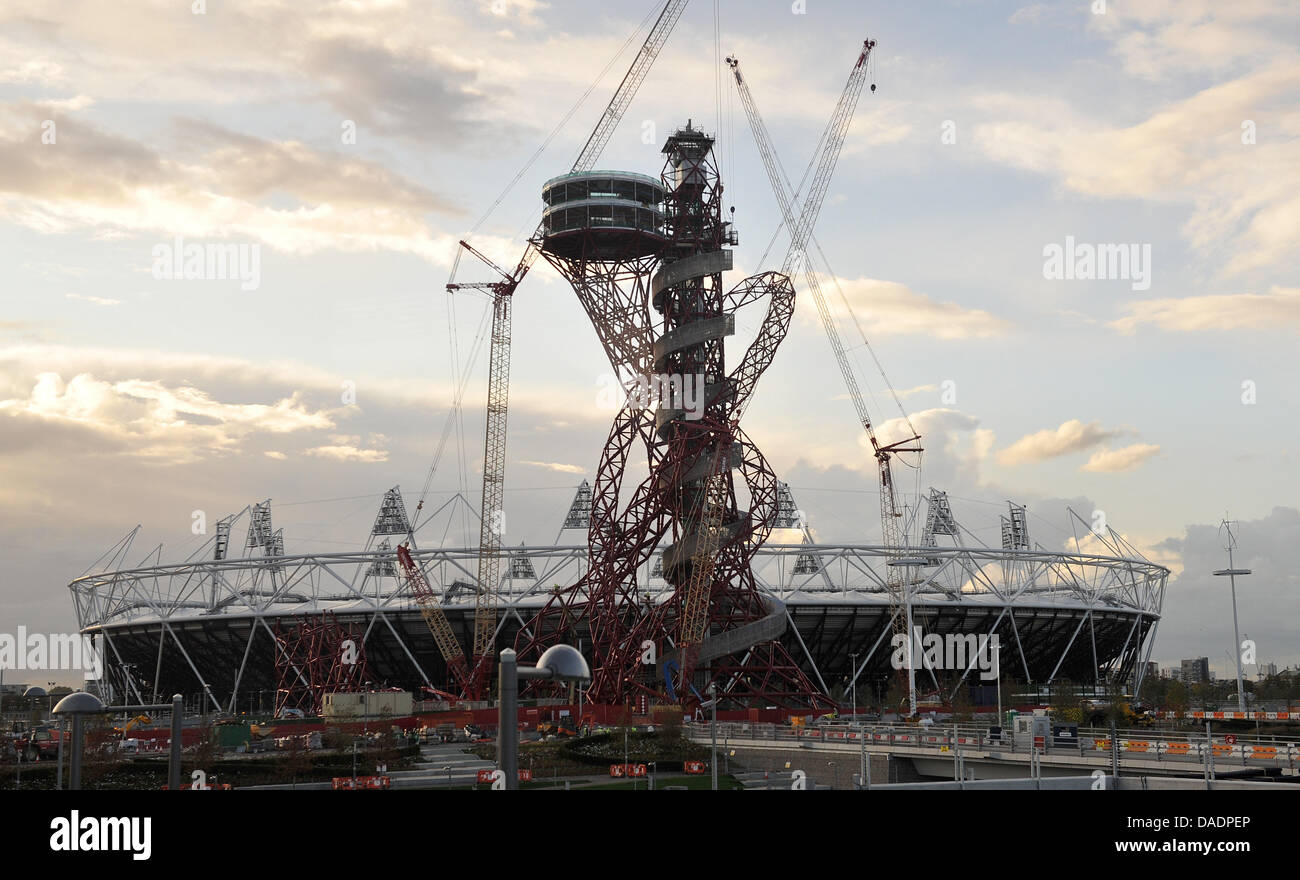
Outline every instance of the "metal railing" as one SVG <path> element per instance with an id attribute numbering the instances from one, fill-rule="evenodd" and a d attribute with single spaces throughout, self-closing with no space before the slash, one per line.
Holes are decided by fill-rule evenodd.
<path id="1" fill-rule="evenodd" d="M 795 727 L 773 723 L 719 722 L 717 734 L 721 747 L 764 742 L 790 744 L 866 747 L 874 751 L 894 748 L 931 749 L 940 754 L 971 750 L 1014 755 L 1076 755 L 1082 759 L 1110 760 L 1112 749 L 1110 729 L 1078 728 L 1077 737 L 1050 736 L 1035 738 L 1003 729 L 1000 737 L 992 735 L 987 726 L 964 724 L 907 725 L 891 724 L 830 724 Z M 1300 761 L 1300 741 L 1276 736 L 1246 736 L 1234 734 L 1212 734 L 1208 744 L 1204 734 L 1141 730 L 1122 730 L 1115 733 L 1120 760 L 1150 760 L 1206 764 L 1208 750 L 1216 767 L 1237 766 L 1294 769 Z M 709 724 L 695 722 L 687 726 L 690 737 L 709 740 Z"/>

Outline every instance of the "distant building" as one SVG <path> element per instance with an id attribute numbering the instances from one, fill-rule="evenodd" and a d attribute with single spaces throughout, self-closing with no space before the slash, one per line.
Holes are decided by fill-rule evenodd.
<path id="1" fill-rule="evenodd" d="M 1180 680 L 1185 684 L 1197 684 L 1212 680 L 1207 657 L 1201 657 L 1192 659 L 1182 659 L 1181 664 L 1181 673 Z"/>
<path id="2" fill-rule="evenodd" d="M 1279 672 L 1276 663 L 1263 663 L 1257 665 L 1257 670 L 1258 676 L 1261 680 L 1268 677 L 1276 676 Z"/>

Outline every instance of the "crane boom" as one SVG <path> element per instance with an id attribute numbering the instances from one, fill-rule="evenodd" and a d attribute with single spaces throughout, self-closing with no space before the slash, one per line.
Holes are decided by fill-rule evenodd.
<path id="1" fill-rule="evenodd" d="M 511 307 L 513 294 L 540 254 L 533 234 L 513 272 L 507 273 L 464 241 L 459 245 L 501 276 L 501 282 L 456 283 L 454 270 L 446 289 L 487 289 L 493 294 L 493 321 L 489 357 L 489 374 L 478 570 L 478 590 L 475 614 L 472 668 L 465 694 L 470 699 L 481 699 L 487 684 L 494 652 L 503 518 L 502 506 L 504 482 L 511 332 Z M 572 172 L 591 171 L 690 0 L 667 0 L 646 39 L 572 167 Z M 454 264 L 458 267 L 461 254 L 459 250 Z"/>
<path id="2" fill-rule="evenodd" d="M 745 111 L 772 187 L 791 237 L 785 262 L 786 272 L 801 267 L 860 422 L 870 441 L 877 464 L 880 492 L 882 537 L 891 561 L 899 561 L 904 544 L 901 522 L 902 516 L 895 493 L 891 465 L 891 455 L 901 452 L 919 452 L 921 448 L 909 445 L 920 439 L 918 434 L 885 446 L 880 443 L 842 341 L 821 290 L 819 280 L 807 255 L 807 245 L 842 146 L 866 77 L 867 62 L 876 41 L 866 40 L 823 136 L 821 156 L 800 217 L 796 217 L 770 136 L 735 57 L 728 58 Z M 895 631 L 903 626 L 901 578 L 896 565 L 890 567 L 887 577 Z"/>
<path id="3" fill-rule="evenodd" d="M 405 542 L 397 547 L 397 556 L 424 620 L 432 633 L 453 677 L 463 686 L 468 683 L 469 675 L 463 652 L 436 595 L 411 555 Z"/>

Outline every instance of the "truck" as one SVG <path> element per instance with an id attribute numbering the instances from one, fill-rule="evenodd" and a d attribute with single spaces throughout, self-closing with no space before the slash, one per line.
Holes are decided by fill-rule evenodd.
<path id="1" fill-rule="evenodd" d="M 60 734 L 58 728 L 46 725 L 36 727 L 24 734 L 16 746 L 24 761 L 31 762 L 57 758 L 59 750 Z"/>

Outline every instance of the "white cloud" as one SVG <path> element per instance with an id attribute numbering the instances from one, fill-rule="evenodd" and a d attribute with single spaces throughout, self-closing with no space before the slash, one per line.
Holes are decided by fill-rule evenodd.
<path id="1" fill-rule="evenodd" d="M 1140 326 L 1148 324 L 1165 331 L 1187 332 L 1243 329 L 1300 330 L 1300 288 L 1286 288 L 1274 286 L 1267 294 L 1230 294 L 1144 300 L 1127 305 L 1125 316 L 1110 322 L 1109 326 L 1125 334 L 1133 334 Z"/>
<path id="2" fill-rule="evenodd" d="M 1007 93 L 976 97 L 975 104 L 988 118 L 974 126 L 974 144 L 992 160 L 1055 178 L 1067 190 L 1089 197 L 1108 199 L 1139 199 L 1188 207 L 1189 216 L 1181 231 L 1203 260 L 1220 262 L 1222 275 L 1235 275 L 1255 268 L 1291 265 L 1300 235 L 1300 165 L 1294 159 L 1300 135 L 1300 59 L 1289 57 L 1256 72 L 1205 89 L 1189 97 L 1158 107 L 1144 120 L 1128 126 L 1084 116 L 1064 98 L 1036 98 Z M 1243 143 L 1243 126 L 1248 120 L 1256 126 L 1255 143 Z"/>
<path id="3" fill-rule="evenodd" d="M 873 336 L 900 335 L 923 335 L 941 339 L 989 338 L 1003 334 L 1011 327 L 1010 323 L 981 309 L 970 309 L 951 302 L 939 302 L 900 283 L 862 277 L 839 280 L 839 287 L 845 297 L 842 301 L 831 277 L 820 274 L 819 282 L 829 310 L 834 318 L 848 318 L 848 311 L 843 303 L 846 299 L 853 312 Z M 808 302 L 804 312 L 809 320 L 815 320 L 815 309 L 810 297 L 804 297 Z M 804 294 L 806 286 L 795 279 L 797 293 Z"/>
<path id="4" fill-rule="evenodd" d="M 103 307 L 108 307 L 120 305 L 121 301 L 116 299 L 97 297 L 71 293 L 64 295 L 68 299 L 88 302 L 95 305 Z"/>
<path id="5" fill-rule="evenodd" d="M 1137 467 L 1160 451 L 1160 445 L 1142 443 L 1137 443 L 1117 449 L 1102 449 L 1095 452 L 1080 469 L 1084 471 L 1104 473 L 1113 473 L 1131 470 Z"/>
<path id="6" fill-rule="evenodd" d="M 555 462 L 550 462 L 522 460 L 517 463 L 526 466 L 536 467 L 555 472 L 570 474 L 585 474 L 589 472 L 589 468 L 581 466 Z"/>
<path id="7" fill-rule="evenodd" d="M 369 463 L 388 461 L 388 454 L 387 450 L 363 449 L 348 445 L 328 445 L 314 447 L 303 450 L 306 455 L 340 461 Z"/>
<path id="8" fill-rule="evenodd" d="M 66 382 L 55 372 L 40 373 L 28 396 L 0 400 L 0 416 L 84 428 L 99 434 L 106 447 L 168 462 L 183 462 L 236 450 L 244 439 L 258 433 L 279 434 L 331 427 L 334 417 L 326 411 L 311 410 L 297 393 L 269 404 L 229 403 L 218 401 L 199 389 L 185 386 L 169 387 L 158 381 L 138 379 L 110 382 L 86 373 L 76 375 Z"/>
<path id="9" fill-rule="evenodd" d="M 1045 429 L 1022 437 L 998 453 L 998 461 L 1006 467 L 1026 462 L 1045 460 L 1084 450 L 1125 433 L 1127 431 L 1105 429 L 1097 422 L 1084 423 L 1076 418 L 1063 423 L 1055 429 Z"/>

